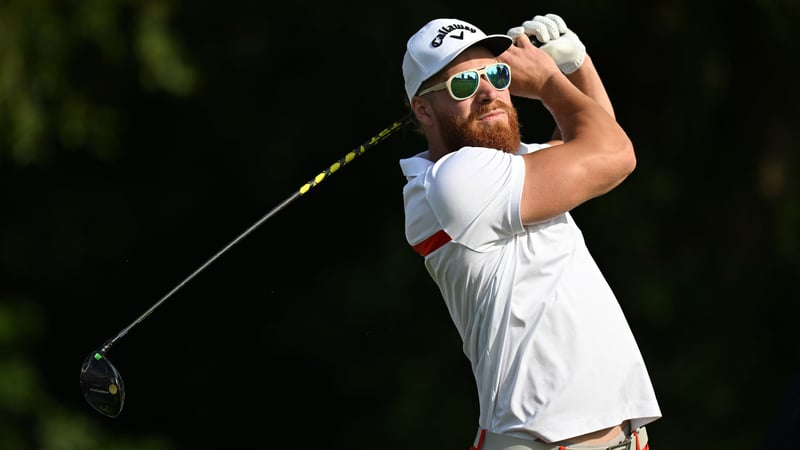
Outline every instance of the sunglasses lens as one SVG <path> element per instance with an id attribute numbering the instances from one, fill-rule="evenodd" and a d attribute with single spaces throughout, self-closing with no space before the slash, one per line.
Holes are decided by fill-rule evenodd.
<path id="1" fill-rule="evenodd" d="M 490 82 L 496 89 L 501 90 L 506 89 L 510 84 L 510 71 L 508 66 L 503 64 L 495 64 L 487 67 L 487 77 Z"/>
<path id="2" fill-rule="evenodd" d="M 479 84 L 479 74 L 475 71 L 469 71 L 458 74 L 450 80 L 450 89 L 453 96 L 457 99 L 464 99 L 468 98 L 474 94 Z"/>

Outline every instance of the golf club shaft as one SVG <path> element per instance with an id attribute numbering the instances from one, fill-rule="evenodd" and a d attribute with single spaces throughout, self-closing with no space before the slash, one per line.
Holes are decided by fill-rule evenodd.
<path id="1" fill-rule="evenodd" d="M 129 325 L 123 329 L 115 336 L 104 343 L 99 353 L 104 355 L 114 343 L 124 336 L 135 326 L 141 322 L 169 298 L 229 249 L 286 206 L 347 164 L 395 132 L 411 122 L 412 116 L 408 114 L 348 153 L 301 187 L 282 202 L 276 206 L 260 219 L 215 254 L 165 295 Z"/>

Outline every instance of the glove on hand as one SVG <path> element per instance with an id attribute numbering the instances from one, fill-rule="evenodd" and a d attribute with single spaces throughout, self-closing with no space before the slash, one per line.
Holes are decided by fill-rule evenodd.
<path id="1" fill-rule="evenodd" d="M 511 28 L 507 33 L 515 42 L 520 36 L 527 35 L 534 44 L 550 55 L 564 74 L 574 73 L 583 63 L 586 53 L 585 47 L 574 32 L 568 29 L 564 21 L 560 16 L 553 14 L 548 14 L 544 16 L 538 15 L 531 20 L 523 22 L 522 26 Z"/>

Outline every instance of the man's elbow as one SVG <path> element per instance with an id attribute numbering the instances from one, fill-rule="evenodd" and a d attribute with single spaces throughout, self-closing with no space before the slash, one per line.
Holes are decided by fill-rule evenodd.
<path id="1" fill-rule="evenodd" d="M 617 144 L 617 148 L 614 154 L 613 165 L 608 167 L 611 169 L 608 190 L 612 189 L 624 181 L 636 168 L 637 161 L 633 146 L 630 140 L 626 138 Z"/>
<path id="2" fill-rule="evenodd" d="M 633 145 L 631 141 L 627 139 L 627 143 L 625 146 L 625 150 L 623 153 L 624 156 L 623 161 L 623 166 L 626 176 L 630 175 L 635 169 L 637 165 L 637 160 Z"/>

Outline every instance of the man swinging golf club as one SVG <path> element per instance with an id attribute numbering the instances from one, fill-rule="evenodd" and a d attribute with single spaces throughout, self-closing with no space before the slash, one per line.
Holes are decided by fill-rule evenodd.
<path id="1" fill-rule="evenodd" d="M 569 211 L 616 188 L 635 168 L 636 160 L 631 141 L 616 121 L 611 103 L 584 45 L 558 15 L 549 14 L 527 21 L 504 34 L 487 35 L 472 24 L 446 17 L 428 22 L 408 40 L 402 65 L 408 104 L 427 140 L 427 150 L 399 161 L 407 183 L 403 189 L 406 241 L 418 252 L 439 289 L 463 343 L 463 350 L 472 365 L 479 401 L 478 431 L 473 450 L 641 449 L 649 449 L 645 425 L 662 417 L 649 374 L 622 309 L 587 248 L 581 232 Z M 522 143 L 517 114 L 511 96 L 540 101 L 556 121 L 556 131 L 549 141 L 541 144 Z"/>

